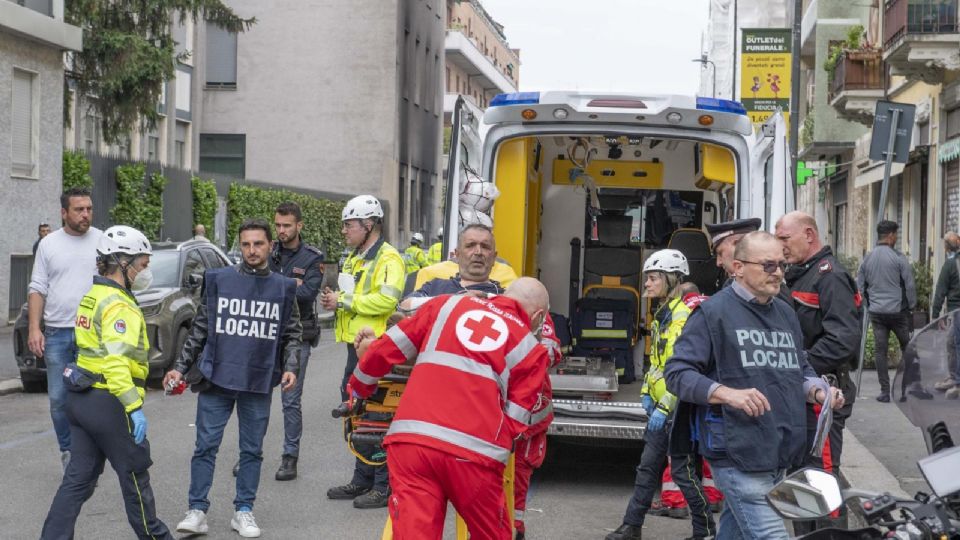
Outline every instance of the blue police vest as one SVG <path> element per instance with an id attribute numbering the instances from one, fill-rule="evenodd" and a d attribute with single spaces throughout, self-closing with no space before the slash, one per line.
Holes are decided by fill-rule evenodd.
<path id="1" fill-rule="evenodd" d="M 787 304 L 778 298 L 765 305 L 750 303 L 739 297 L 732 287 L 727 287 L 699 306 L 707 320 L 716 364 L 716 380 L 727 387 L 738 389 L 757 388 L 765 395 L 772 410 L 758 417 L 751 417 L 740 411 L 726 406 L 700 407 L 699 422 L 700 447 L 707 458 L 727 458 L 739 470 L 750 472 L 772 471 L 799 465 L 802 460 L 806 443 L 806 414 L 803 388 L 804 376 L 800 365 L 803 339 L 795 313 Z"/>
<path id="2" fill-rule="evenodd" d="M 282 374 L 281 347 L 281 336 L 285 325 L 291 315 L 292 303 L 295 299 L 296 281 L 275 273 L 262 276 L 243 274 L 233 267 L 210 270 L 205 273 L 206 304 L 209 322 L 207 339 L 199 364 L 200 371 L 213 384 L 229 390 L 269 393 L 280 380 Z"/>

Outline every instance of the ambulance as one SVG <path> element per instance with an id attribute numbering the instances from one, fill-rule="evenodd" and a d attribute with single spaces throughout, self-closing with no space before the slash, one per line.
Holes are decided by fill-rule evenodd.
<path id="1" fill-rule="evenodd" d="M 683 251 L 691 265 L 691 279 L 703 294 L 713 294 L 723 281 L 704 229 L 705 224 L 747 217 L 761 217 L 768 231 L 780 216 L 793 208 L 793 191 L 789 185 L 785 124 L 779 112 L 756 130 L 740 102 L 690 96 L 572 92 L 523 92 L 497 95 L 483 112 L 461 97 L 454 107 L 446 181 L 444 226 L 451 232 L 476 219 L 476 210 L 461 197 L 467 182 L 480 178 L 495 185 L 500 194 L 483 214 L 492 222 L 499 256 L 521 275 L 539 278 L 549 291 L 552 314 L 571 344 L 563 362 L 551 370 L 555 419 L 549 430 L 550 435 L 609 443 L 642 440 L 647 418 L 639 400 L 643 372 L 651 343 L 646 333 L 654 308 L 642 295 L 642 265 L 654 251 L 669 247 Z M 457 234 L 444 237 L 444 254 L 456 248 Z"/>

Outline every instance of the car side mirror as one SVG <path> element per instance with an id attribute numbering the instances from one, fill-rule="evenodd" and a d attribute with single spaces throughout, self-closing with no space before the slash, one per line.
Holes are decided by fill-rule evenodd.
<path id="1" fill-rule="evenodd" d="M 813 519 L 824 517 L 836 510 L 843 504 L 843 499 L 838 481 L 836 477 L 822 470 L 807 468 L 791 474 L 769 491 L 766 498 L 771 507 L 783 518 L 792 520 Z"/>
<path id="2" fill-rule="evenodd" d="M 194 273 L 187 276 L 187 286 L 191 289 L 198 289 L 202 286 L 203 280 L 203 274 Z"/>

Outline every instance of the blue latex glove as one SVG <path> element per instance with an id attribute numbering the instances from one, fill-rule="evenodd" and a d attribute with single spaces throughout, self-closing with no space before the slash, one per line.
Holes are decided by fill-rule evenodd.
<path id="1" fill-rule="evenodd" d="M 130 414 L 130 417 L 133 423 L 133 436 L 136 444 L 140 444 L 145 440 L 147 429 L 147 420 L 142 410 L 137 410 Z"/>
<path id="2" fill-rule="evenodd" d="M 656 404 L 650 395 L 642 395 L 641 402 L 642 408 L 644 409 L 648 417 L 652 415 Z"/>
<path id="3" fill-rule="evenodd" d="M 647 425 L 647 430 L 654 432 L 661 431 L 659 430 L 663 429 L 667 419 L 667 414 L 657 408 L 649 418 Z"/>

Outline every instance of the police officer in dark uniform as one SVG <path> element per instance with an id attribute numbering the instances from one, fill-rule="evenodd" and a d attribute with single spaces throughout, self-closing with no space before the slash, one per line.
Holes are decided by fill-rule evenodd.
<path id="1" fill-rule="evenodd" d="M 823 469 L 834 474 L 839 474 L 845 421 L 850 417 L 857 390 L 849 372 L 856 367 L 862 332 L 862 313 L 860 297 L 854 280 L 834 256 L 830 247 L 821 243 L 817 224 L 811 215 L 797 211 L 785 215 L 776 224 L 776 235 L 783 247 L 784 257 L 791 266 L 785 275 L 785 282 L 800 323 L 808 360 L 818 375 L 826 377 L 847 396 L 846 406 L 834 412 L 833 424 L 821 458 L 808 454 L 806 465 Z M 808 407 L 808 446 L 812 446 L 819 406 Z"/>
<path id="2" fill-rule="evenodd" d="M 296 385 L 291 391 L 281 393 L 284 421 L 284 442 L 281 464 L 275 476 L 276 480 L 282 481 L 291 480 L 297 477 L 297 465 L 303 424 L 301 407 L 303 387 L 310 351 L 319 341 L 320 331 L 315 308 L 315 301 L 320 289 L 323 278 L 322 265 L 325 258 L 321 250 L 304 242 L 300 236 L 304 225 L 300 206 L 294 202 L 283 202 L 276 208 L 274 222 L 277 238 L 273 245 L 270 261 L 270 269 L 287 277 L 295 279 L 297 283 L 296 298 L 299 309 L 302 328 L 302 345 L 299 358 L 300 366 Z"/>
<path id="3" fill-rule="evenodd" d="M 763 221 L 758 218 L 748 218 L 713 224 L 706 224 L 707 233 L 710 237 L 712 249 L 716 258 L 717 267 L 724 271 L 719 279 L 726 280 L 719 284 L 726 288 L 732 281 L 733 269 L 733 254 L 738 241 L 746 234 L 759 230 Z"/>

